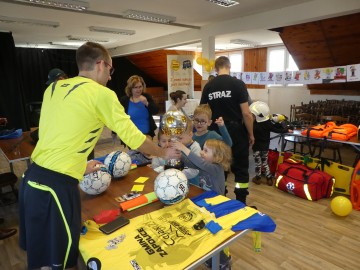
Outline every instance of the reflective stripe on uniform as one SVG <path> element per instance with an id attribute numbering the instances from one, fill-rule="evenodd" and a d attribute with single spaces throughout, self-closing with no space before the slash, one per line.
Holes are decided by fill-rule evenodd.
<path id="1" fill-rule="evenodd" d="M 236 182 L 235 187 L 235 189 L 247 189 L 249 187 L 249 183 L 242 183 Z"/>
<path id="2" fill-rule="evenodd" d="M 37 183 L 32 181 L 28 181 L 28 184 L 32 187 L 41 190 L 45 191 L 50 192 L 54 199 L 56 203 L 61 214 L 68 237 L 69 240 L 68 243 L 63 266 L 63 269 L 65 269 L 66 264 L 69 254 L 72 243 L 72 239 L 70 229 L 65 217 L 61 204 L 57 196 L 57 195 L 53 189 L 45 185 Z"/>

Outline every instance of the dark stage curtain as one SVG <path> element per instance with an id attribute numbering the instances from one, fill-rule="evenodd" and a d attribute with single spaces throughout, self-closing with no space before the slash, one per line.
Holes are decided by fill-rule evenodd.
<path id="1" fill-rule="evenodd" d="M 21 81 L 22 85 L 23 94 L 25 98 L 25 110 L 27 123 L 29 127 L 34 127 L 38 126 L 40 114 L 41 104 L 44 92 L 47 87 L 46 82 L 48 79 L 48 74 L 51 69 L 58 68 L 64 71 L 69 77 L 73 77 L 77 75 L 78 71 L 75 58 L 75 50 L 62 50 L 48 49 L 26 48 L 16 48 L 16 53 L 19 70 L 19 80 Z"/>
<path id="2" fill-rule="evenodd" d="M 70 77 L 77 76 L 78 72 L 75 56 L 75 50 L 40 49 L 34 48 L 16 48 L 18 66 L 19 66 L 21 77 L 20 79 L 23 84 L 23 90 L 27 103 L 32 102 L 42 101 L 44 91 L 47 87 L 46 82 L 48 79 L 48 74 L 51 69 L 58 68 L 62 70 Z"/>
<path id="3" fill-rule="evenodd" d="M 9 118 L 9 123 L 14 127 L 20 127 L 26 130 L 36 125 L 36 118 L 38 122 L 43 94 L 47 86 L 46 84 L 48 73 L 52 68 L 60 68 L 70 77 L 74 77 L 78 75 L 78 69 L 76 63 L 76 50 L 52 49 L 26 48 L 15 48 L 13 39 L 11 33 L 1 33 L 0 39 L 1 49 L 0 56 L 1 62 L 1 102 L 0 100 L 1 107 L 0 114 Z M 133 75 L 138 75 L 143 77 L 148 87 L 163 86 L 135 66 L 125 57 L 117 57 L 113 59 L 113 65 L 116 70 L 111 80 L 106 86 L 115 91 L 119 98 L 123 96 L 126 83 L 129 77 Z"/>
<path id="4" fill-rule="evenodd" d="M 21 73 L 20 73 L 17 65 L 14 40 L 11 33 L 0 32 L 0 117 L 7 117 L 8 121 L 7 128 L 22 128 L 24 131 L 28 129 L 26 121 L 25 110 L 25 105 L 24 107 L 25 99 L 21 87 Z"/>
<path id="5" fill-rule="evenodd" d="M 21 81 L 25 84 L 24 92 L 27 103 L 31 102 L 42 101 L 43 94 L 47 86 L 46 84 L 48 73 L 52 68 L 59 68 L 65 72 L 70 77 L 74 77 L 78 75 L 78 69 L 76 63 L 76 50 L 44 49 L 21 48 L 17 48 L 16 50 L 18 62 L 22 76 Z M 143 77 L 148 87 L 149 86 L 161 86 L 161 85 L 149 77 L 135 66 L 125 57 L 113 58 L 113 65 L 115 69 L 115 72 L 112 77 L 112 80 L 108 82 L 107 87 L 115 91 L 119 97 L 123 96 L 127 80 L 131 75 L 138 75 Z"/>

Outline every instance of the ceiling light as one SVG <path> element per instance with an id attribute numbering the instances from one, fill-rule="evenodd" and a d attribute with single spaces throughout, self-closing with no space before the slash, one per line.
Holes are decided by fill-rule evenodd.
<path id="1" fill-rule="evenodd" d="M 112 28 L 99 27 L 95 26 L 90 26 L 89 29 L 90 31 L 99 32 L 109 33 L 113 34 L 128 35 L 134 35 L 136 32 L 133 30 L 118 29 Z"/>
<path id="2" fill-rule="evenodd" d="M 232 39 L 234 40 L 230 40 L 230 43 L 239 45 L 245 47 L 256 47 L 260 44 L 254 42 L 240 39 Z"/>
<path id="3" fill-rule="evenodd" d="M 158 23 L 168 24 L 175 21 L 176 19 L 176 17 L 167 16 L 159 14 L 145 12 L 133 10 L 128 10 L 123 13 L 123 17 L 129 18 L 130 19 L 146 21 Z"/>
<path id="4" fill-rule="evenodd" d="M 229 7 L 239 4 L 239 2 L 231 0 L 205 0 L 210 2 L 216 4 L 223 7 Z"/>
<path id="5" fill-rule="evenodd" d="M 68 35 L 68 37 L 67 35 L 68 40 L 77 41 L 82 41 L 86 42 L 90 41 L 91 42 L 104 43 L 109 42 L 109 40 L 101 39 L 92 38 L 88 37 L 84 37 Z"/>
<path id="6" fill-rule="evenodd" d="M 13 0 L 19 2 L 23 2 L 36 5 L 40 5 L 44 6 L 61 8 L 65 9 L 69 9 L 81 11 L 87 10 L 89 8 L 89 4 L 86 2 L 75 0 Z"/>
<path id="7" fill-rule="evenodd" d="M 77 48 L 84 44 L 84 42 L 82 41 L 66 41 L 64 42 L 49 42 L 48 41 L 49 45 L 55 46 L 59 46 L 57 47 L 61 46 L 68 47 Z"/>
<path id="8" fill-rule="evenodd" d="M 36 26 L 52 27 L 54 28 L 59 27 L 60 24 L 57 22 L 46 21 L 29 19 L 17 18 L 12 17 L 0 16 L 0 24 L 1 22 L 6 23 L 15 23 L 26 24 Z"/>

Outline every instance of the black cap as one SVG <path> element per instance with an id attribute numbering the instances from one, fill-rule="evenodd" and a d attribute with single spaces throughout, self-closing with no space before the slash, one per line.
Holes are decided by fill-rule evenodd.
<path id="1" fill-rule="evenodd" d="M 48 75 L 48 82 L 47 80 L 46 84 L 49 85 L 55 81 L 61 76 L 67 77 L 66 73 L 60 69 L 56 68 L 51 70 L 50 71 Z"/>

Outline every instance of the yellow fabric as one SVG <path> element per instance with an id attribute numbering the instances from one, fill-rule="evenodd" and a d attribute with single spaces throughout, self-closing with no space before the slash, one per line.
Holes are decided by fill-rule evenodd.
<path id="1" fill-rule="evenodd" d="M 261 252 L 261 232 L 255 231 L 252 232 L 253 241 L 254 251 L 257 252 Z"/>
<path id="2" fill-rule="evenodd" d="M 250 207 L 245 207 L 238 210 L 231 213 L 232 214 L 225 215 L 217 219 L 217 222 L 224 228 L 230 228 L 234 225 L 238 223 L 240 222 L 238 221 L 244 220 L 248 218 L 257 213 L 258 213 L 258 210 L 255 209 Z"/>
<path id="3" fill-rule="evenodd" d="M 238 218 L 234 219 L 234 216 L 241 217 L 241 220 L 243 220 L 250 217 L 259 212 L 255 209 L 250 207 L 245 207 L 236 211 L 231 213 L 232 214 L 225 215 L 217 219 L 217 221 L 223 228 L 227 228 L 231 227 L 236 224 L 240 221 Z M 231 200 L 231 199 L 221 195 L 219 195 L 214 197 L 205 199 L 206 203 L 210 204 L 211 205 L 215 205 Z"/>
<path id="4" fill-rule="evenodd" d="M 207 211 L 198 207 L 188 199 L 178 204 L 141 216 L 131 219 L 130 224 L 109 235 L 102 234 L 95 226 L 88 228 L 88 232 L 80 238 L 80 243 L 79 248 L 85 262 L 91 257 L 96 257 L 102 262 L 102 269 L 120 269 L 124 270 L 128 269 L 133 270 L 132 264 L 136 264 L 146 270 L 155 269 L 182 269 L 194 261 L 210 251 L 224 240 L 235 233 L 230 230 L 221 230 L 215 235 L 211 234 L 207 229 L 203 228 L 198 230 L 193 226 L 202 221 L 206 223 L 213 219 L 213 215 Z"/>
<path id="5" fill-rule="evenodd" d="M 114 269 L 131 270 L 136 269 L 132 265 L 137 265 L 146 270 L 159 269 L 175 270 L 182 269 L 203 256 L 212 250 L 222 242 L 234 234 L 231 230 L 231 224 L 224 224 L 224 228 L 214 235 L 208 230 L 200 225 L 203 221 L 206 225 L 209 221 L 220 222 L 213 215 L 203 208 L 197 207 L 190 199 L 187 199 L 175 205 L 169 206 L 154 212 L 131 219 L 130 224 L 109 235 L 105 235 L 100 232 L 96 224 L 88 227 L 88 232 L 80 237 L 80 251 L 85 261 L 92 257 L 98 258 L 102 264 L 102 269 Z M 238 212 L 228 214 L 236 223 L 246 218 Z"/>
<path id="6" fill-rule="evenodd" d="M 81 77 L 77 77 L 58 81 L 54 90 L 52 83 L 45 91 L 42 104 L 39 128 L 39 140 L 32 155 L 33 161 L 43 167 L 72 177 L 81 180 L 86 167 L 86 163 L 87 157 L 93 149 L 103 130 L 104 124 L 112 130 L 116 132 L 123 141 L 132 148 L 138 148 L 145 140 L 146 136 L 139 131 L 130 119 L 119 102 L 115 93 L 111 90 L 97 83 L 90 79 Z"/>
<path id="7" fill-rule="evenodd" d="M 220 196 L 217 196 L 210 198 L 205 199 L 205 202 L 211 205 L 215 205 L 231 200 L 231 199 L 224 196 L 218 195 Z"/>

